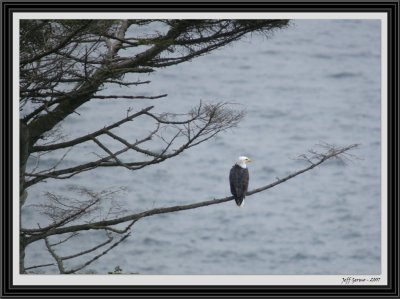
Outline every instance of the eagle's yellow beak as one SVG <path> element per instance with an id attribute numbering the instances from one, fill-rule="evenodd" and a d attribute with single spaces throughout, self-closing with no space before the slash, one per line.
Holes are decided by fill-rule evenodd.
<path id="1" fill-rule="evenodd" d="M 252 160 L 248 158 L 246 160 L 247 163 L 252 162 Z"/>

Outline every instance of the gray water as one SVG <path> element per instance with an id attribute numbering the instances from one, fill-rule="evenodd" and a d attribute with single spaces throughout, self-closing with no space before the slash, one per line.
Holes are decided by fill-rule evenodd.
<path id="1" fill-rule="evenodd" d="M 239 208 L 232 202 L 191 210 L 145 218 L 134 225 L 130 238 L 82 272 L 104 274 L 119 265 L 125 273 L 156 274 L 379 274 L 381 265 L 380 155 L 380 22 L 376 20 L 295 20 L 289 28 L 277 32 L 270 38 L 253 35 L 209 55 L 138 78 L 153 81 L 149 86 L 134 87 L 128 91 L 118 88 L 105 90 L 103 94 L 168 94 L 167 98 L 156 100 L 139 100 L 91 101 L 66 120 L 63 130 L 68 139 L 94 131 L 125 116 L 129 106 L 138 109 L 154 103 L 156 112 L 185 112 L 202 101 L 209 102 L 225 101 L 241 104 L 235 106 L 245 109 L 247 114 L 238 127 L 228 131 L 163 163 L 133 173 L 123 168 L 104 168 L 78 175 L 69 180 L 48 180 L 29 189 L 28 204 L 43 200 L 45 190 L 66 196 L 71 186 L 84 186 L 98 191 L 123 185 L 127 190 L 116 197 L 131 214 L 153 208 L 189 203 L 229 196 L 228 173 L 238 155 L 246 155 L 254 161 L 249 165 L 251 189 L 265 185 L 308 165 L 293 158 L 323 142 L 343 146 L 359 142 L 362 146 L 351 152 L 358 157 L 345 162 L 332 161 L 265 192 L 258 193 L 247 198 L 244 208 Z M 104 239 L 104 232 L 91 232 L 59 252 L 72 254 Z M 52 262 L 42 242 L 29 246 L 27 253 L 27 265 Z M 87 146 L 81 150 L 72 150 L 63 165 L 74 165 L 95 157 L 93 152 L 102 153 L 99 148 Z M 45 225 L 49 221 L 26 205 L 22 214 L 24 226 Z M 129 137 L 138 129 L 133 122 L 117 131 Z M 41 269 L 39 273 L 58 273 L 54 267 Z M 44 161 L 44 165 L 50 165 L 60 156 L 53 156 Z"/>

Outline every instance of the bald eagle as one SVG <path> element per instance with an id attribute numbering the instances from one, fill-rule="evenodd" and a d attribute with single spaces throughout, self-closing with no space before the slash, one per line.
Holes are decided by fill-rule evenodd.
<path id="1" fill-rule="evenodd" d="M 235 165 L 231 168 L 229 177 L 230 185 L 231 192 L 238 206 L 241 207 L 243 206 L 246 193 L 248 189 L 249 179 L 249 172 L 245 164 L 251 162 L 249 158 L 244 156 L 240 156 L 237 161 Z"/>

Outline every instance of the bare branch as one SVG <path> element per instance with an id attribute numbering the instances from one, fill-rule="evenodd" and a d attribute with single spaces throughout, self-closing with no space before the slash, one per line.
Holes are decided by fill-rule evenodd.
<path id="1" fill-rule="evenodd" d="M 75 175 L 83 172 L 88 171 L 97 167 L 117 166 L 121 166 L 119 163 L 109 162 L 109 160 L 121 154 L 138 145 L 151 139 L 152 133 L 146 137 L 128 146 L 127 147 L 101 159 L 83 164 L 73 167 L 59 170 L 48 173 L 41 174 L 25 173 L 26 176 L 34 177 L 35 178 L 25 182 L 27 188 L 47 178 L 60 179 L 67 179 Z M 147 162 L 132 162 L 123 164 L 130 167 L 130 170 L 135 170 L 142 166 Z M 132 166 L 136 166 L 135 168 Z"/>
<path id="2" fill-rule="evenodd" d="M 148 80 L 146 81 L 129 82 L 122 81 L 116 80 L 109 79 L 111 80 L 105 80 L 105 83 L 109 83 L 116 84 L 124 86 L 129 86 L 133 85 L 138 86 L 136 85 L 148 84 L 152 82 Z"/>
<path id="3" fill-rule="evenodd" d="M 106 133 L 110 130 L 120 126 L 121 125 L 139 116 L 144 114 L 150 110 L 154 108 L 154 106 L 150 106 L 148 107 L 143 109 L 138 112 L 127 117 L 115 123 L 97 131 L 75 139 L 70 141 L 61 143 L 43 146 L 35 146 L 32 148 L 32 152 L 45 151 L 59 149 L 73 146 L 90 140 L 93 138 Z"/>
<path id="4" fill-rule="evenodd" d="M 118 159 L 116 155 L 113 153 L 105 146 L 99 141 L 95 138 L 94 137 L 92 138 L 94 142 L 112 157 L 115 161 L 117 163 L 121 166 L 122 166 L 128 169 L 131 169 L 131 167 L 130 167 Z"/>
<path id="5" fill-rule="evenodd" d="M 106 134 L 124 144 L 125 148 L 114 153 L 108 152 L 109 155 L 94 161 L 68 168 L 40 173 L 26 173 L 26 176 L 34 178 L 26 182 L 26 186 L 28 187 L 47 178 L 62 179 L 67 179 L 79 173 L 90 170 L 97 167 L 111 167 L 120 166 L 125 167 L 131 170 L 138 170 L 150 165 L 157 164 L 174 157 L 178 155 L 187 149 L 206 141 L 224 131 L 237 125 L 244 115 L 244 111 L 238 111 L 228 108 L 228 103 L 205 104 L 201 103 L 188 113 L 183 115 L 165 114 L 158 116 L 143 110 L 135 114 L 135 116 L 144 114 L 149 116 L 157 121 L 157 128 L 141 141 L 132 144 L 123 138 L 111 133 L 109 129 L 126 120 L 126 119 L 94 133 L 81 137 L 71 141 L 58 144 L 40 147 L 41 150 L 69 146 L 91 140 L 96 136 Z M 165 144 L 164 148 L 159 152 L 143 149 L 137 146 L 140 143 L 151 140 L 158 130 L 160 123 L 172 126 L 176 133 L 167 139 L 160 135 L 157 135 Z M 145 161 L 127 161 L 115 160 L 117 156 L 129 150 L 131 149 L 153 158 Z M 183 136 L 187 139 L 178 146 L 176 146 L 177 140 Z M 184 116 L 188 119 L 182 120 L 176 120 L 176 117 L 181 117 Z M 131 119 L 133 116 L 126 118 Z M 107 150 L 101 146 L 103 150 Z"/>
<path id="6" fill-rule="evenodd" d="M 51 263 L 47 264 L 44 264 L 32 266 L 25 268 L 25 271 L 37 268 L 44 267 L 54 266 L 57 264 Z"/>
<path id="7" fill-rule="evenodd" d="M 49 245 L 52 247 L 54 247 L 62 244 L 75 237 L 79 235 L 79 233 L 71 233 L 69 236 L 64 239 L 52 244 Z"/>
<path id="8" fill-rule="evenodd" d="M 106 231 L 107 240 L 89 249 L 78 252 L 78 253 L 66 256 L 59 256 L 52 247 L 54 247 L 50 243 L 47 237 L 43 240 L 45 240 L 46 247 L 49 252 L 56 262 L 60 273 L 63 274 L 70 274 L 75 273 L 81 270 L 102 256 L 108 253 L 109 251 L 117 246 L 131 234 L 126 234 L 106 250 L 99 254 L 94 257 L 85 263 L 75 268 L 66 269 L 64 265 L 64 261 L 82 256 L 93 252 L 99 249 L 112 242 L 114 238 L 111 233 Z M 47 264 L 45 265 L 41 265 L 28 268 L 29 269 L 40 267 L 49 266 L 55 264 Z"/>
<path id="9" fill-rule="evenodd" d="M 137 143 L 133 144 L 131 144 L 126 140 L 108 131 L 107 134 L 108 135 L 116 140 L 117 140 L 128 147 L 129 148 L 141 153 L 145 154 L 149 156 L 156 157 L 160 157 L 160 155 L 148 150 L 143 149 L 137 146 Z M 159 129 L 159 124 L 158 124 L 156 129 L 149 134 L 147 138 L 149 140 L 156 134 Z M 132 169 L 129 165 L 130 169 Z"/>
<path id="10" fill-rule="evenodd" d="M 47 249 L 51 255 L 55 260 L 57 264 L 60 274 L 72 274 L 78 272 L 109 252 L 111 250 L 117 246 L 125 240 L 131 234 L 126 234 L 104 251 L 79 266 L 70 269 L 66 269 L 64 265 L 64 261 L 82 256 L 95 251 L 99 249 L 112 242 L 113 240 L 111 233 L 107 232 L 107 240 L 87 250 L 82 251 L 71 255 L 62 257 L 57 254 L 50 244 L 47 237 L 45 239 L 45 243 Z M 28 268 L 29 269 L 46 266 L 53 265 L 55 264 L 48 264 L 46 265 L 41 265 Z"/>
<path id="11" fill-rule="evenodd" d="M 116 96 L 113 95 L 109 96 L 96 95 L 91 98 L 95 99 L 119 99 L 117 98 L 126 99 L 157 99 L 169 96 L 166 94 L 161 94 L 163 95 L 153 96 Z"/>
<path id="12" fill-rule="evenodd" d="M 48 238 L 44 238 L 46 247 L 50 254 L 54 259 L 56 261 L 57 265 L 58 268 L 60 273 L 63 274 L 65 273 L 65 270 L 64 265 L 61 258 L 60 258 L 52 248 L 49 242 Z"/>
<path id="13" fill-rule="evenodd" d="M 83 188 L 77 191 L 81 193 L 85 193 L 90 196 L 88 200 L 73 200 L 63 197 L 57 196 L 49 192 L 46 192 L 48 202 L 43 204 L 33 205 L 33 207 L 41 209 L 41 213 L 49 217 L 53 220 L 53 224 L 46 227 L 46 229 L 51 229 L 59 227 L 78 219 L 84 215 L 88 215 L 89 213 L 94 211 L 95 207 L 99 204 L 102 199 L 102 197 L 95 193 Z"/>
<path id="14" fill-rule="evenodd" d="M 31 236 L 27 238 L 29 243 L 48 237 L 52 235 L 70 233 L 79 231 L 103 229 L 107 227 L 130 221 L 137 221 L 143 218 L 155 215 L 193 209 L 227 202 L 233 200 L 233 196 L 227 196 L 227 197 L 199 202 L 191 204 L 174 206 L 162 208 L 158 208 L 110 220 L 106 220 L 88 224 L 72 225 L 74 226 L 56 228 L 48 231 L 46 228 L 36 229 L 21 229 L 26 234 Z M 288 175 L 285 177 L 267 185 L 248 191 L 246 195 L 249 196 L 272 188 L 314 168 L 333 158 L 340 158 L 348 151 L 358 147 L 358 143 L 344 147 L 338 148 L 332 148 L 325 153 L 321 154 L 321 158 L 311 165 Z"/>
<path id="15" fill-rule="evenodd" d="M 89 265 L 98 259 L 103 256 L 116 247 L 120 244 L 127 238 L 131 235 L 130 234 L 126 234 L 119 240 L 112 245 L 106 250 L 97 255 L 80 266 L 65 272 L 66 274 L 70 274 L 75 273 L 81 270 Z"/>
<path id="16" fill-rule="evenodd" d="M 318 161 L 316 161 L 306 168 L 303 169 L 293 173 L 281 179 L 279 179 L 275 182 L 263 187 L 258 188 L 248 192 L 246 195 L 251 195 L 271 188 L 286 181 L 312 169 L 320 165 L 326 161 L 334 158 L 338 159 L 343 158 L 343 155 L 349 150 L 357 148 L 360 144 L 355 144 L 340 148 L 333 147 L 335 148 L 331 148 L 325 153 L 323 153 L 319 154 L 319 156 Z"/>
<path id="17" fill-rule="evenodd" d="M 113 237 L 111 233 L 107 233 L 107 235 L 108 239 L 106 241 L 87 250 L 82 251 L 72 255 L 60 257 L 62 261 L 75 258 L 92 252 L 112 242 L 113 241 Z"/>

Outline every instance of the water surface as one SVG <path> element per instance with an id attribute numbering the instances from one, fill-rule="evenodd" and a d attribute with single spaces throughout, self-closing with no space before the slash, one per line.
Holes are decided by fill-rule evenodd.
<path id="1" fill-rule="evenodd" d="M 209 102 L 225 101 L 236 103 L 248 113 L 239 126 L 166 162 L 134 172 L 121 168 L 104 168 L 59 181 L 52 180 L 32 187 L 29 191 L 30 199 L 41 200 L 45 191 L 68 195 L 70 186 L 77 185 L 100 190 L 123 185 L 128 189 L 118 197 L 128 211 L 136 212 L 158 207 L 190 203 L 229 195 L 228 172 L 238 155 L 247 155 L 254 161 L 250 166 L 250 189 L 263 186 L 307 165 L 292 159 L 323 142 L 340 145 L 360 143 L 361 147 L 351 153 L 360 158 L 345 162 L 332 161 L 270 190 L 248 197 L 244 208 L 237 208 L 233 202 L 193 210 L 146 218 L 135 224 L 130 238 L 86 269 L 86 272 L 105 274 L 119 264 L 125 273 L 156 274 L 380 274 L 380 144 L 380 22 L 376 20 L 295 20 L 288 29 L 278 31 L 270 38 L 254 35 L 215 52 L 187 63 L 163 69 L 140 79 L 153 81 L 150 85 L 137 87 L 127 93 L 155 95 L 167 93 L 168 98 L 152 101 L 91 101 L 66 120 L 63 130 L 71 138 L 94 131 L 125 116 L 129 106 L 138 109 L 154 103 L 156 112 L 185 112 L 202 101 Z M 52 262 L 43 245 L 38 243 L 30 246 L 27 253 L 27 265 Z M 82 244 L 89 245 L 104 239 L 104 232 L 89 233 L 60 252 L 70 254 L 81 250 Z M 94 157 L 93 152 L 101 153 L 95 146 L 71 151 L 64 165 L 73 165 Z M 26 206 L 23 213 L 24 226 L 35 226 L 42 218 Z M 133 122 L 117 132 L 133 137 L 138 130 L 150 131 L 152 127 L 139 127 Z M 114 87 L 104 93 L 124 94 L 125 90 Z M 57 273 L 56 269 L 44 268 L 45 273 Z"/>

